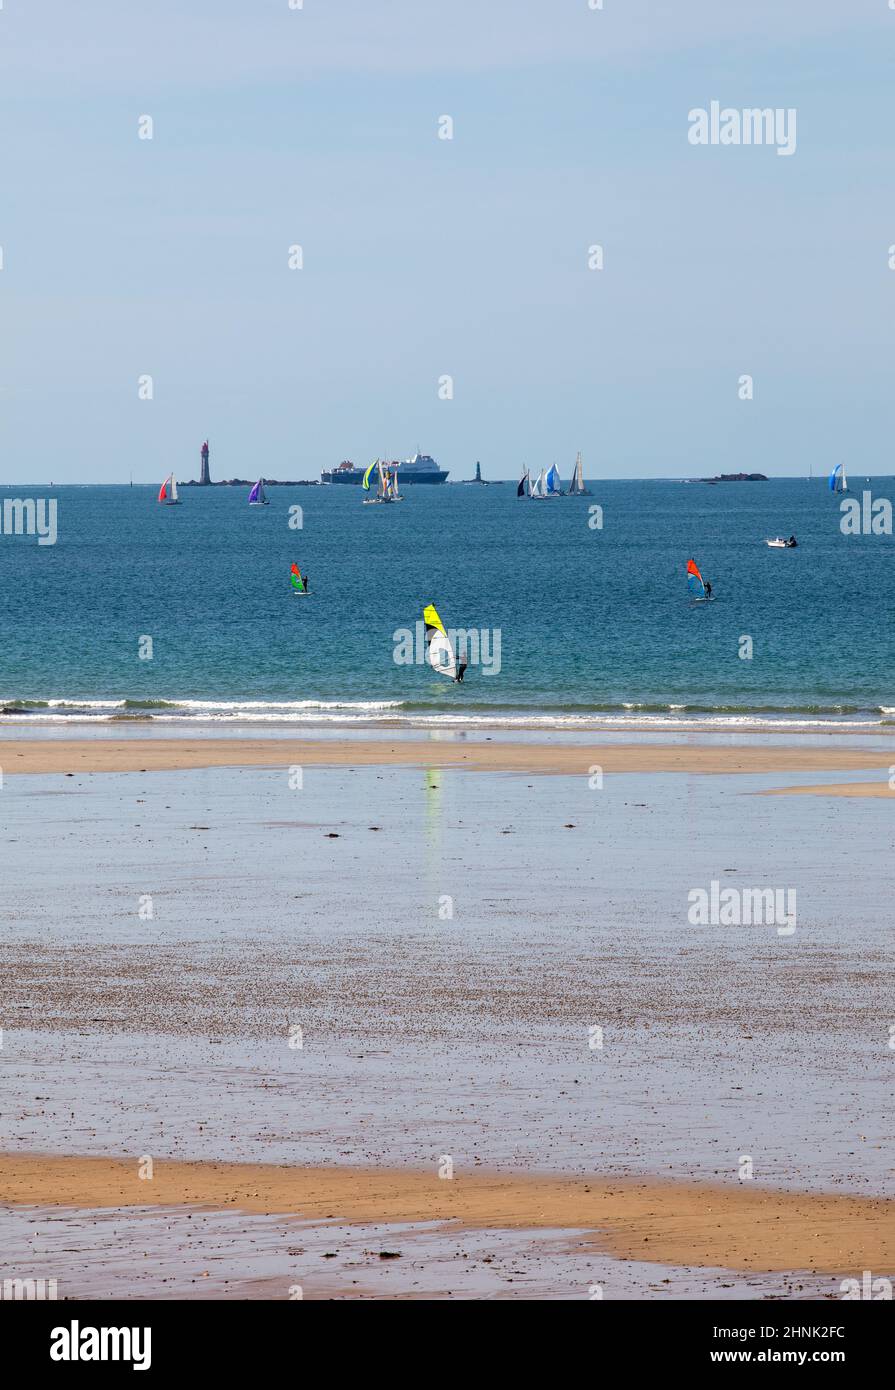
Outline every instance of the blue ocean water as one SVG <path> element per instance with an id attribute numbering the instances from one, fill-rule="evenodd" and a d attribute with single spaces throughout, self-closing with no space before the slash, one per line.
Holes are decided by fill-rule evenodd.
<path id="1" fill-rule="evenodd" d="M 591 482 L 592 497 L 518 501 L 514 485 L 409 487 L 400 506 L 365 507 L 358 487 L 270 488 L 271 506 L 249 509 L 243 488 L 183 489 L 181 507 L 158 506 L 155 488 L 91 486 L 34 490 L 58 498 L 58 543 L 40 547 L 34 537 L 0 534 L 0 699 L 32 718 L 180 718 L 327 721 L 359 719 L 523 720 L 565 724 L 708 719 L 734 724 L 757 715 L 780 722 L 826 720 L 876 724 L 895 714 L 893 537 L 842 534 L 840 501 L 820 478 L 715 485 L 653 481 Z M 447 627 L 500 633 L 500 672 L 472 665 L 461 687 L 422 666 L 395 663 L 395 632 L 413 627 L 428 602 L 435 602 Z M 715 602 L 693 605 L 686 594 L 685 564 L 691 554 L 714 587 Z M 895 479 L 851 477 L 851 497 L 895 498 Z M 288 586 L 292 560 L 310 574 L 311 595 L 296 599 Z M 795 551 L 771 550 L 764 538 L 795 533 L 801 544 Z M 140 638 L 152 637 L 152 660 L 140 660 Z M 300 531 L 288 525 L 293 505 L 304 509 Z M 594 503 L 603 508 L 602 529 L 588 524 Z M 752 659 L 742 659 L 743 637 L 752 638 Z"/>

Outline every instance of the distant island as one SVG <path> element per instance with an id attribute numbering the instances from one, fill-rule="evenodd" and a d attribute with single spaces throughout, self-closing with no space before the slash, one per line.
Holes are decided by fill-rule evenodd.
<path id="1" fill-rule="evenodd" d="M 698 481 L 708 483 L 729 482 L 762 481 L 768 481 L 767 476 L 760 473 L 742 473 L 722 474 L 712 478 L 703 478 Z"/>
<path id="2" fill-rule="evenodd" d="M 178 486 L 182 488 L 189 487 L 252 487 L 258 479 L 235 479 L 215 481 L 187 480 L 179 482 Z M 264 487 L 285 486 L 291 487 L 302 486 L 320 486 L 319 480 L 274 480 L 264 477 Z"/>

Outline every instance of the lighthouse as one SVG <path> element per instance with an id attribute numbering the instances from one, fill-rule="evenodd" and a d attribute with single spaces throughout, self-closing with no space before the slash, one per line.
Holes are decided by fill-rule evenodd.
<path id="1" fill-rule="evenodd" d="M 211 485 L 209 469 L 209 445 L 207 439 L 201 447 L 200 455 L 201 461 L 199 485 Z"/>

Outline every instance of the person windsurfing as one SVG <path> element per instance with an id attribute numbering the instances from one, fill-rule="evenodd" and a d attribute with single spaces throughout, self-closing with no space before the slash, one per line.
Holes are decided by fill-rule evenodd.
<path id="1" fill-rule="evenodd" d="M 687 586 L 691 596 L 697 601 L 711 597 L 711 585 L 705 582 L 694 560 L 690 558 L 687 562 Z"/>
<path id="2" fill-rule="evenodd" d="M 425 625 L 426 659 L 435 671 L 446 676 L 457 683 L 462 683 L 468 663 L 458 659 L 434 605 L 430 604 L 424 609 L 423 618 Z"/>
<path id="3" fill-rule="evenodd" d="M 293 562 L 291 567 L 290 580 L 291 585 L 294 591 L 298 593 L 307 593 L 306 582 L 303 578 L 297 563 Z"/>

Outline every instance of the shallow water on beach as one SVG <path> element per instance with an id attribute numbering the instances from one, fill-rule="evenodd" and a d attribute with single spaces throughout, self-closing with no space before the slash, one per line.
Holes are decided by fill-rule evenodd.
<path id="1" fill-rule="evenodd" d="M 888 963 L 892 924 L 883 871 L 892 854 L 891 810 L 881 801 L 849 802 L 846 862 L 830 848 L 843 843 L 841 803 L 822 798 L 789 799 L 748 794 L 779 783 L 779 777 L 614 774 L 592 791 L 586 779 L 397 768 L 306 768 L 302 791 L 290 790 L 284 769 L 233 769 L 194 772 L 10 778 L 4 791 L 4 1089 L 8 1099 L 7 1147 L 36 1151 L 143 1153 L 298 1163 L 432 1164 L 449 1152 L 457 1165 L 736 1180 L 742 1156 L 752 1157 L 756 1181 L 771 1186 L 892 1193 Z M 790 937 L 769 926 L 692 926 L 687 919 L 689 891 L 712 881 L 796 889 L 799 920 Z M 829 777 L 787 774 L 786 782 L 803 786 Z M 289 1028 L 303 1029 L 302 1048 L 288 1046 Z M 138 916 L 144 896 L 152 897 L 153 920 Z M 589 1046 L 593 1027 L 603 1028 L 602 1048 Z"/>
<path id="2" fill-rule="evenodd" d="M 118 1299 L 125 1285 L 128 1298 L 256 1298 L 270 1300 L 432 1298 L 604 1300 L 672 1298 L 754 1299 L 839 1297 L 840 1278 L 807 1274 L 749 1274 L 612 1259 L 577 1241 L 575 1231 L 523 1230 L 468 1231 L 436 1223 L 343 1224 L 338 1221 L 312 1222 L 171 1207 L 120 1211 L 0 1207 L 3 1253 L 0 1276 L 56 1279 L 58 1299 Z"/>

